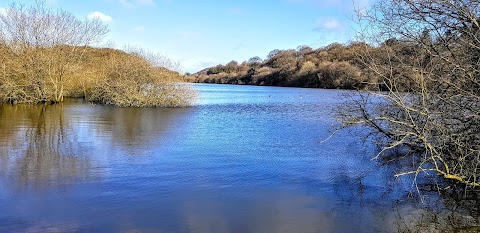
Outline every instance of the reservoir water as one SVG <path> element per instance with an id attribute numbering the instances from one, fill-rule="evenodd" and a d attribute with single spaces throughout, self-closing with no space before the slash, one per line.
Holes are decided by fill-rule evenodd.
<path id="1" fill-rule="evenodd" d="M 331 111 L 343 104 L 342 91 L 313 89 L 224 85 L 194 84 L 200 95 L 195 106 L 186 108 L 121 108 L 89 104 L 79 100 L 68 100 L 58 105 L 24 106 L 4 105 L 0 107 L 0 232 L 354 232 L 395 231 L 397 210 L 409 202 L 404 201 L 411 184 L 408 179 L 402 180 L 394 179 L 394 170 L 370 160 L 375 154 L 375 148 L 360 143 L 354 132 L 340 132 L 325 142 L 336 123 Z"/>

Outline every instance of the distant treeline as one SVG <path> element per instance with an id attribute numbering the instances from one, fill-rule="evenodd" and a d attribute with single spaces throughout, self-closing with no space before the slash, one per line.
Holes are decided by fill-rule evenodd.
<path id="1" fill-rule="evenodd" d="M 401 56 L 412 56 L 415 51 L 415 46 L 391 38 L 379 46 L 374 47 L 362 42 L 356 42 L 345 45 L 338 43 L 334 43 L 322 48 L 314 49 L 308 46 L 300 46 L 296 49 L 284 50 L 272 50 L 264 61 L 257 56 L 241 63 L 232 61 L 224 65 L 219 65 L 205 69 L 190 76 L 190 82 L 225 84 L 238 84 L 295 87 L 308 87 L 334 89 L 374 89 L 385 90 L 387 85 L 380 77 L 384 75 L 374 74 L 363 61 L 365 56 L 370 56 L 388 63 L 394 59 L 381 52 L 381 47 L 387 46 L 394 50 L 399 51 Z M 394 72 L 405 72 L 399 77 L 399 90 L 408 90 L 411 79 L 415 78 L 406 71 L 398 71 Z"/>

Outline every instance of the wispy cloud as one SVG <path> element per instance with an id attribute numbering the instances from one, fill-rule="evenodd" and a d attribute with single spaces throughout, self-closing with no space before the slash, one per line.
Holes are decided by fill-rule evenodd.
<path id="1" fill-rule="evenodd" d="M 341 32 L 346 30 L 347 28 L 347 26 L 341 21 L 337 19 L 333 18 L 320 18 L 317 20 L 317 24 L 315 28 L 314 29 L 315 31 L 332 32 Z"/>
<path id="2" fill-rule="evenodd" d="M 113 21 L 113 18 L 110 16 L 98 11 L 96 11 L 91 13 L 86 17 L 89 19 L 97 19 L 105 23 L 109 23 Z"/>
<path id="3" fill-rule="evenodd" d="M 332 17 L 322 17 L 317 20 L 316 27 L 312 30 L 320 33 L 319 34 L 320 43 L 319 46 L 324 46 L 334 42 L 346 43 L 352 39 L 355 33 L 351 29 L 351 25 L 344 20 L 340 20 L 336 18 Z"/>
<path id="4" fill-rule="evenodd" d="M 332 18 L 325 18 L 321 19 L 318 19 L 317 24 L 316 30 L 335 31 L 342 31 L 346 28 L 345 27 L 339 20 Z"/>

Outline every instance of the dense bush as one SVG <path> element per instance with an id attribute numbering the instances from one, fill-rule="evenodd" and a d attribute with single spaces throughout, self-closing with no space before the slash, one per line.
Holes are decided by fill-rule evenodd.
<path id="1" fill-rule="evenodd" d="M 70 13 L 60 10 L 56 11 L 46 8 L 43 2 L 38 1 L 33 5 L 29 7 L 21 5 L 12 5 L 0 15 L 0 45 L 2 54 L 0 60 L 3 67 L 3 73 L 0 78 L 0 97 L 3 102 L 23 102 L 28 103 L 51 102 L 61 102 L 65 94 L 65 85 L 69 80 L 76 64 L 80 61 L 83 48 L 100 40 L 109 31 L 105 24 L 98 20 L 79 20 Z"/>
<path id="2" fill-rule="evenodd" d="M 113 53 L 107 58 L 105 66 L 103 68 L 103 76 L 97 79 L 86 94 L 87 100 L 98 103 L 114 105 L 124 107 L 170 107 L 189 106 L 195 96 L 194 91 L 184 84 L 179 84 L 171 81 L 177 75 L 177 80 L 181 77 L 177 74 L 164 68 L 153 67 L 146 59 L 137 55 L 117 53 Z"/>
<path id="3" fill-rule="evenodd" d="M 82 97 L 90 101 L 105 104 L 111 104 L 119 106 L 182 106 L 189 105 L 195 96 L 194 92 L 185 85 L 175 84 L 183 78 L 177 73 L 166 69 L 175 68 L 176 64 L 164 56 L 137 49 L 128 53 L 118 50 L 93 48 L 89 46 L 100 41 L 109 30 L 100 20 L 79 20 L 69 13 L 61 10 L 56 11 L 46 8 L 43 1 L 38 1 L 31 6 L 11 5 L 0 16 L 0 102 L 17 103 L 55 103 L 62 102 L 65 97 Z"/>

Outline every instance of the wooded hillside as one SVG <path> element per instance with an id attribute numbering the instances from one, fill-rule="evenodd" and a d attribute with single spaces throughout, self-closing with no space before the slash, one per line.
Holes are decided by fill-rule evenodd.
<path id="1" fill-rule="evenodd" d="M 414 62 L 415 46 L 395 39 L 389 39 L 379 46 L 375 47 L 362 42 L 356 42 L 346 45 L 334 43 L 322 48 L 314 49 L 307 46 L 300 46 L 294 50 L 272 50 L 264 61 L 257 56 L 241 63 L 232 61 L 224 65 L 219 65 L 205 69 L 191 76 L 190 80 L 194 82 L 207 83 L 260 85 L 275 86 L 308 87 L 335 89 L 370 89 L 387 90 L 386 80 L 377 78 L 383 76 L 371 74 L 372 70 L 367 68 L 362 57 L 368 51 L 369 56 L 375 56 L 385 62 L 391 62 L 381 51 L 383 47 L 388 47 L 398 52 L 403 58 L 412 57 Z M 415 77 L 412 73 L 406 70 L 395 70 L 402 73 L 398 80 L 400 90 L 410 90 L 410 84 Z"/>

